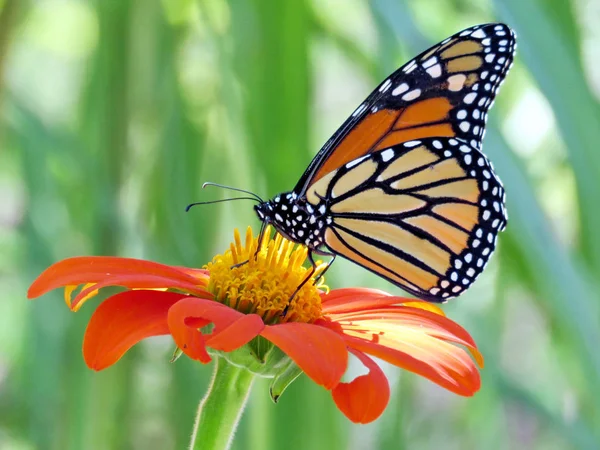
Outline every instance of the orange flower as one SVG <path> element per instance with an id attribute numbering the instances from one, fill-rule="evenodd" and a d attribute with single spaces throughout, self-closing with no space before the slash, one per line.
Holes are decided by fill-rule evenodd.
<path id="1" fill-rule="evenodd" d="M 230 353 L 263 337 L 275 345 L 315 382 L 331 391 L 336 405 L 352 422 L 367 423 L 378 418 L 387 405 L 390 393 L 388 381 L 379 367 L 368 354 L 425 377 L 458 395 L 471 396 L 481 387 L 479 371 L 470 354 L 481 367 L 483 360 L 471 336 L 461 327 L 447 318 L 437 306 L 422 301 L 394 296 L 378 290 L 360 288 L 340 289 L 325 293 L 326 287 L 314 281 L 326 266 L 320 263 L 310 282 L 305 284 L 290 303 L 284 317 L 282 313 L 293 291 L 308 274 L 303 264 L 307 255 L 305 248 L 296 246 L 278 235 L 264 244 L 254 259 L 257 242 L 249 228 L 243 245 L 236 229 L 235 241 L 223 255 L 218 255 L 203 269 L 176 267 L 137 259 L 113 257 L 75 257 L 58 262 L 44 271 L 29 288 L 28 298 L 36 298 L 55 288 L 64 287 L 67 305 L 75 312 L 104 286 L 120 286 L 128 289 L 103 301 L 92 316 L 85 333 L 83 351 L 86 364 L 94 370 L 103 370 L 116 362 L 135 344 L 146 337 L 170 334 L 179 348 L 190 358 L 205 363 L 211 362 L 211 355 L 230 357 Z M 340 381 L 347 368 L 348 353 L 352 353 L 369 370 L 349 383 Z M 72 294 L 78 285 L 84 285 L 73 299 Z M 231 267 L 246 260 L 250 261 L 237 267 Z"/>

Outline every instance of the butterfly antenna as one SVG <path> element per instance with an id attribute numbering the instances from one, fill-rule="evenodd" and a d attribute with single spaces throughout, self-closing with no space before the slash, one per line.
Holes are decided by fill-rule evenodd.
<path id="1" fill-rule="evenodd" d="M 261 203 L 264 203 L 264 200 L 256 194 L 250 191 L 245 190 L 238 188 L 233 187 L 219 184 L 211 182 L 205 182 L 202 186 L 203 189 L 207 187 L 208 186 L 213 186 L 221 188 L 235 191 L 244 193 L 253 197 Z"/>
<path id="2" fill-rule="evenodd" d="M 252 197 L 233 197 L 235 198 L 230 198 L 217 200 L 201 202 L 197 202 L 189 204 L 184 211 L 188 212 L 193 206 L 201 205 L 205 205 L 218 203 L 231 201 L 236 200 L 245 200 L 260 201 L 256 198 Z"/>

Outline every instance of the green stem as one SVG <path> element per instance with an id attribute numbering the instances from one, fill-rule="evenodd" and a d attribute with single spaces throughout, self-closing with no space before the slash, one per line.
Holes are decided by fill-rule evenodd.
<path id="1" fill-rule="evenodd" d="M 190 450 L 225 450 L 229 448 L 243 410 L 247 402 L 254 377 L 252 373 L 243 368 L 237 367 L 220 358 L 215 358 L 215 367 L 212 381 L 207 393 L 200 403 L 197 414 L 190 446 Z"/>

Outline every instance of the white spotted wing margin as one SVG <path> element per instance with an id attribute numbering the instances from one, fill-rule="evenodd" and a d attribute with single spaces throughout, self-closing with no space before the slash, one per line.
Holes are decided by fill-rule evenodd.
<path id="1" fill-rule="evenodd" d="M 325 244 L 330 251 L 351 260 L 420 298 L 430 301 L 443 302 L 465 291 L 483 270 L 496 246 L 497 235 L 506 225 L 505 191 L 486 156 L 464 139 L 440 137 L 411 141 L 372 153 L 337 170 L 329 181 L 327 194 L 330 223 L 325 232 Z"/>

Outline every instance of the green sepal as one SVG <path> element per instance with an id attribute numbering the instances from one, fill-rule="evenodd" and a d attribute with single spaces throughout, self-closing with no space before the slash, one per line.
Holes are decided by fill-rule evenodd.
<path id="1" fill-rule="evenodd" d="M 179 358 L 183 353 L 183 352 L 179 347 L 175 347 L 175 349 L 169 362 L 172 363 L 173 363 L 179 359 Z"/>
<path id="2" fill-rule="evenodd" d="M 247 345 L 257 360 L 262 363 L 266 363 L 268 357 L 273 348 L 273 344 L 262 336 L 258 336 L 251 340 Z"/>
<path id="3" fill-rule="evenodd" d="M 247 344 L 231 352 L 223 352 L 212 349 L 207 349 L 212 356 L 221 357 L 230 363 L 236 366 L 245 368 L 256 375 L 267 378 L 272 378 L 278 374 L 282 369 L 288 365 L 290 360 L 288 356 L 272 343 L 261 336 L 258 336 Z"/>
<path id="4" fill-rule="evenodd" d="M 297 379 L 298 376 L 304 372 L 299 368 L 294 361 L 288 358 L 288 362 L 281 367 L 278 373 L 274 376 L 269 389 L 270 395 L 274 403 L 277 403 L 280 397 L 290 384 Z"/>

